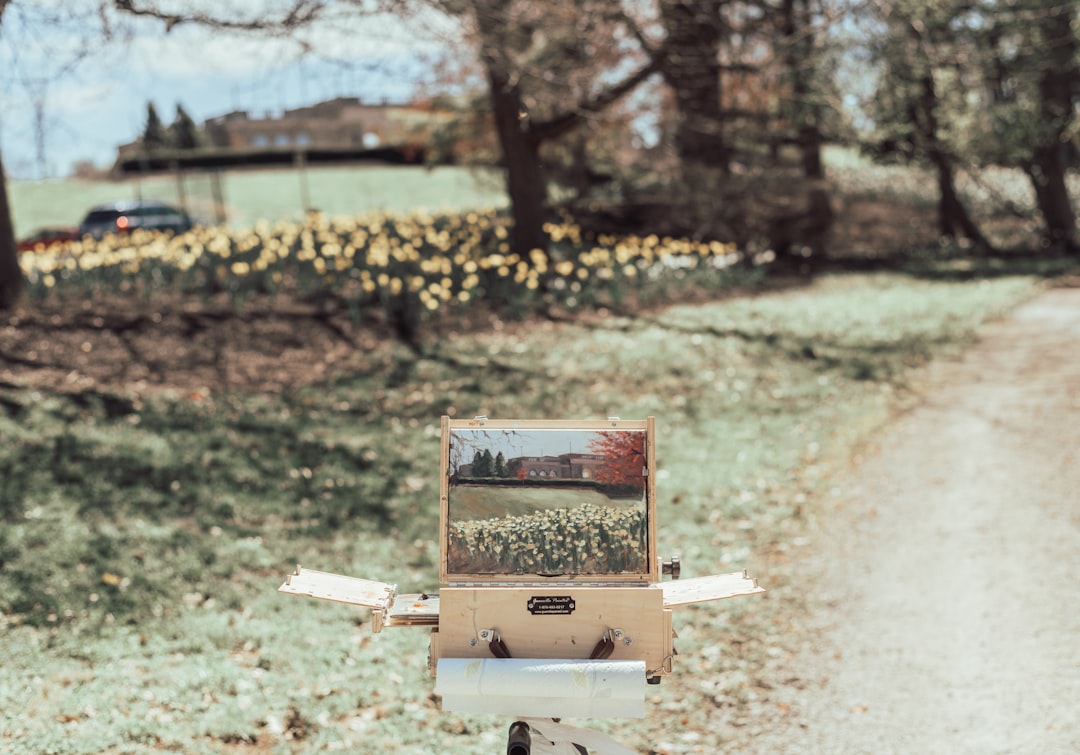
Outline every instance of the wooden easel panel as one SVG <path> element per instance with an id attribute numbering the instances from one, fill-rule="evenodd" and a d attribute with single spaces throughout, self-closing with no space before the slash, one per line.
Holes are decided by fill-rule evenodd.
<path id="1" fill-rule="evenodd" d="M 765 590 L 757 585 L 758 580 L 748 577 L 745 571 L 726 574 L 668 581 L 660 584 L 663 594 L 663 604 L 666 608 L 765 592 Z"/>
<path id="2" fill-rule="evenodd" d="M 396 586 L 391 584 L 302 568 L 298 565 L 296 571 L 287 577 L 285 583 L 279 588 L 279 592 L 308 597 L 379 609 L 385 609 L 393 598 Z"/>

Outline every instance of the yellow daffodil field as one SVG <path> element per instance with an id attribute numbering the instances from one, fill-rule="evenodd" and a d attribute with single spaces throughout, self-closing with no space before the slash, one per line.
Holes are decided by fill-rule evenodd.
<path id="1" fill-rule="evenodd" d="M 287 293 L 314 301 L 339 302 L 358 315 L 381 308 L 419 320 L 449 307 L 460 307 L 478 299 L 521 313 L 552 306 L 567 308 L 619 303 L 628 292 L 644 298 L 661 283 L 683 278 L 694 271 L 726 275 L 745 258 L 729 244 L 647 236 L 587 235 L 569 219 L 546 225 L 551 248 L 522 254 L 512 252 L 510 219 L 494 210 L 446 214 L 370 214 L 351 217 L 330 217 L 313 212 L 302 221 L 260 222 L 250 228 L 200 227 L 179 235 L 142 231 L 51 247 L 21 257 L 31 297 L 39 300 L 54 296 L 102 293 L 149 294 L 166 289 L 198 297 L 225 294 L 236 304 L 255 294 Z"/>
<path id="2" fill-rule="evenodd" d="M 520 516 L 452 522 L 448 534 L 449 567 L 452 572 L 484 574 L 532 573 L 614 574 L 645 571 L 644 556 L 646 549 L 645 513 L 643 507 L 632 508 L 583 504 L 578 506 L 537 512 Z"/>

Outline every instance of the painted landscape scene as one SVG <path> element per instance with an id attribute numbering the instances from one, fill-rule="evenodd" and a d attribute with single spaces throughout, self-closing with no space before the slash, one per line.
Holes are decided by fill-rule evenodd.
<path id="1" fill-rule="evenodd" d="M 451 433 L 447 547 L 447 571 L 454 574 L 531 575 L 551 576 L 630 574 L 648 572 L 645 432 L 638 430 L 627 431 L 466 429 Z"/>

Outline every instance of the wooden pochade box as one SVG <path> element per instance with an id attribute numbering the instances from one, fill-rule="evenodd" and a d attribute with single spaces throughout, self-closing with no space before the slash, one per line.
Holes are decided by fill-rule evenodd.
<path id="1" fill-rule="evenodd" d="M 593 707 L 573 698 L 581 687 L 583 696 L 599 699 L 622 693 L 601 687 L 607 680 L 629 672 L 654 685 L 672 671 L 675 655 L 672 611 L 678 606 L 764 592 L 745 572 L 681 579 L 679 559 L 663 560 L 656 548 L 656 456 L 654 419 L 632 420 L 458 420 L 442 417 L 440 465 L 440 590 L 398 595 L 396 585 L 298 568 L 280 588 L 282 592 L 339 601 L 373 609 L 372 627 L 425 626 L 431 628 L 429 666 L 439 688 L 450 690 L 483 673 L 488 681 L 477 681 L 476 696 L 505 697 L 491 678 L 505 673 L 524 674 L 522 687 L 552 687 L 549 699 L 524 691 L 524 705 L 538 712 L 506 706 L 517 714 L 571 716 L 583 710 L 598 715 L 623 715 L 626 708 L 601 701 Z M 503 711 L 502 703 L 481 702 L 481 707 L 453 709 Z M 559 692 L 560 674 L 576 683 Z M 444 691 L 444 702 L 468 698 Z"/>

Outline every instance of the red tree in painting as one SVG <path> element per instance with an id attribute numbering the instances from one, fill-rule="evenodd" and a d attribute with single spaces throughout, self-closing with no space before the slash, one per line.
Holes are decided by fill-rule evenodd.
<path id="1" fill-rule="evenodd" d="M 600 431 L 589 445 L 591 451 L 604 457 L 603 465 L 597 470 L 595 479 L 599 482 L 622 487 L 645 488 L 645 478 L 643 474 L 645 462 L 644 433 L 634 432 L 610 432 Z"/>

